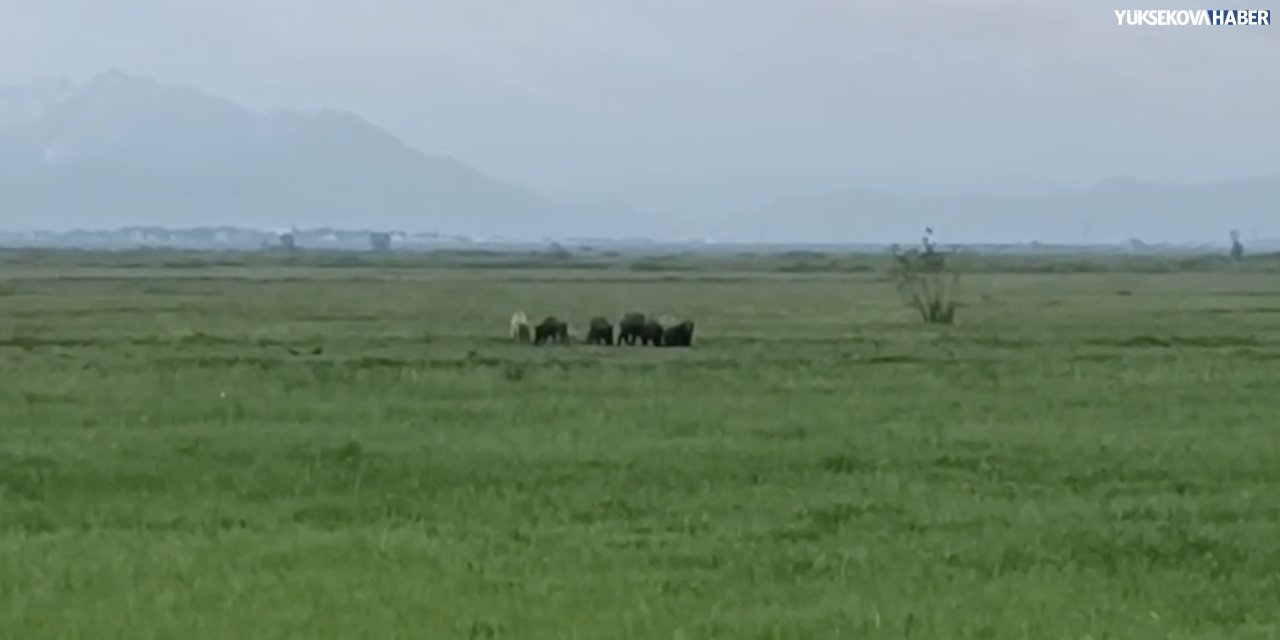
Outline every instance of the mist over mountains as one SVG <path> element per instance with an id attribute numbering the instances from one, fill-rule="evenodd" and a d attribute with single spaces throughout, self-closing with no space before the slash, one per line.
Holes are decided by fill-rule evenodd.
<path id="1" fill-rule="evenodd" d="M 788 242 L 814 238 L 815 233 L 838 238 L 914 239 L 926 225 L 941 230 L 946 241 L 965 243 L 1000 242 L 1049 242 L 1081 244 L 1126 242 L 1130 240 L 1225 245 L 1230 231 L 1237 228 L 1246 238 L 1255 239 L 1276 233 L 1276 223 L 1280 218 L 1280 178 L 1261 178 L 1183 186 L 1171 186 L 1115 176 L 1084 190 L 1034 196 L 1007 197 L 984 195 L 906 197 L 871 191 L 847 191 L 778 200 L 739 217 L 733 227 L 740 240 Z M 859 215 L 854 212 L 875 212 L 871 215 Z"/>
<path id="2" fill-rule="evenodd" d="M 319 226 L 410 227 L 455 232 L 488 230 L 516 234 L 539 234 L 557 212 L 557 204 L 528 189 L 491 178 L 452 158 L 421 153 L 355 115 L 332 110 L 311 114 L 281 110 L 259 114 L 189 88 L 168 86 L 114 71 L 96 78 L 33 117 L 30 113 L 0 131 L 0 202 L 6 226 L 52 228 L 132 225 L 286 227 L 293 225 Z"/>
<path id="3" fill-rule="evenodd" d="M 563 202 L 480 171 L 458 159 L 413 149 L 395 136 L 348 112 L 253 111 L 196 90 L 112 71 L 81 84 L 53 80 L 18 89 L 0 89 L 0 229 L 105 228 L 136 225 L 199 227 L 204 226 L 378 228 L 529 239 L 551 236 L 685 238 L 757 242 L 910 242 L 928 225 L 950 242 L 1124 242 L 1128 239 L 1223 244 L 1230 229 L 1240 229 L 1246 237 L 1280 235 L 1280 176 L 1196 185 L 1168 186 L 1116 176 L 1083 190 L 1032 195 L 919 195 L 850 189 L 788 195 L 743 185 L 743 199 L 730 211 L 699 211 L 696 196 L 673 196 L 657 207 L 644 208 L 622 199 L 594 202 Z"/>

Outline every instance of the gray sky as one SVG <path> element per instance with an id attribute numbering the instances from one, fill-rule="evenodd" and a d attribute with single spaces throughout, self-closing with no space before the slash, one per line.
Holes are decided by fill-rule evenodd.
<path id="1" fill-rule="evenodd" d="M 564 197 L 661 195 L 663 191 L 749 187 L 766 193 L 858 184 L 904 190 L 1003 189 L 1083 184 L 1115 173 L 1177 182 L 1280 173 L 1280 128 L 1273 126 L 1280 99 L 1280 26 L 1233 29 L 1122 28 L 1115 25 L 1115 1 L 875 0 L 0 0 L 0 80 L 61 73 L 80 78 L 112 67 L 172 83 L 186 83 L 256 108 L 326 106 L 353 110 L 425 150 L 452 154 L 488 172 Z M 1144 8 L 1195 8 L 1198 3 L 1163 0 Z M 1234 8 L 1264 8 L 1266 3 L 1240 0 Z"/>

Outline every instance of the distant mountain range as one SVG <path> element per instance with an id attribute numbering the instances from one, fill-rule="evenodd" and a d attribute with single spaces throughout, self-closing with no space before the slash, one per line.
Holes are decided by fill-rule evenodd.
<path id="1" fill-rule="evenodd" d="M 1237 228 L 1246 239 L 1256 238 L 1259 231 L 1275 235 L 1280 225 L 1280 176 L 1185 186 L 1169 186 L 1126 178 L 1106 179 L 1086 190 L 1036 196 L 1004 197 L 984 195 L 911 197 L 867 191 L 847 191 L 779 200 L 729 220 L 716 230 L 721 236 L 738 240 L 784 242 L 829 238 L 874 242 L 913 241 L 925 227 L 935 227 L 946 241 L 969 243 L 994 242 L 1027 242 L 1116 243 L 1130 240 L 1225 245 L 1230 231 Z"/>
<path id="2" fill-rule="evenodd" d="M 220 224 L 272 228 L 295 225 L 427 230 L 448 233 L 496 233 L 533 237 L 572 230 L 571 218 L 583 215 L 525 188 L 494 179 L 452 158 L 419 152 L 353 114 L 334 111 L 307 113 L 283 110 L 260 114 L 190 88 L 166 86 L 150 80 L 110 71 L 73 90 L 63 85 L 44 86 L 41 95 L 0 94 L 0 144 L 0 219 L 5 227 L 54 228 L 136 225 L 195 226 Z"/>
<path id="3" fill-rule="evenodd" d="M 851 190 L 766 201 L 758 192 L 741 200 L 762 203 L 725 217 L 689 204 L 677 218 L 637 209 L 621 198 L 593 203 L 561 203 L 527 188 L 488 176 L 456 159 L 411 148 L 389 133 L 349 113 L 328 110 L 315 113 L 281 110 L 261 114 L 196 90 L 111 71 L 81 84 L 53 80 L 19 90 L 0 89 L 0 229 L 106 228 L 127 226 L 208 227 L 223 225 L 268 229 L 295 227 L 365 228 L 530 240 L 552 237 L 687 239 L 758 242 L 911 243 L 927 225 L 937 229 L 942 242 L 1032 242 L 1115 243 L 1130 240 L 1223 244 L 1230 229 L 1240 229 L 1246 241 L 1258 233 L 1280 234 L 1280 176 L 1189 186 L 1168 186 L 1125 178 L 1111 178 L 1082 191 L 1012 197 L 984 195 L 914 196 Z"/>

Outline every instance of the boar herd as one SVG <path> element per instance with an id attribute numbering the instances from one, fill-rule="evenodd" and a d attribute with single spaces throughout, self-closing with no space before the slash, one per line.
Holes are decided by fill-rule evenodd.
<path id="1" fill-rule="evenodd" d="M 616 335 L 614 326 L 608 319 L 598 316 L 590 320 L 585 340 L 588 344 L 605 346 L 624 345 L 636 345 L 662 347 L 692 347 L 694 323 L 689 320 L 664 324 L 659 320 L 640 313 L 626 313 L 618 323 Z M 553 316 L 546 318 L 536 326 L 531 325 L 523 312 L 515 312 L 510 321 L 510 337 L 517 342 L 537 344 L 567 344 L 570 339 L 568 323 Z"/>

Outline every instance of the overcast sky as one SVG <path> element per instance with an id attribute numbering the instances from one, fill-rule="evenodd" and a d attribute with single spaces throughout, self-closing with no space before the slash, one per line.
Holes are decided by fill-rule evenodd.
<path id="1" fill-rule="evenodd" d="M 567 197 L 641 194 L 697 183 L 713 188 L 787 191 L 838 185 L 880 186 L 896 190 L 1002 189 L 1084 184 L 1116 173 L 1178 182 L 1280 173 L 1280 127 L 1280 26 L 1229 29 L 1117 27 L 1113 1 L 959 0 L 302 0 L 0 0 L 0 80 L 63 73 L 79 79 L 111 67 L 173 83 L 186 83 L 255 108 L 326 106 L 353 110 L 424 150 L 452 154 L 490 173 Z M 1195 7 L 1193 3 L 1163 0 L 1150 8 Z M 1238 0 L 1232 7 L 1266 7 L 1265 3 Z"/>

